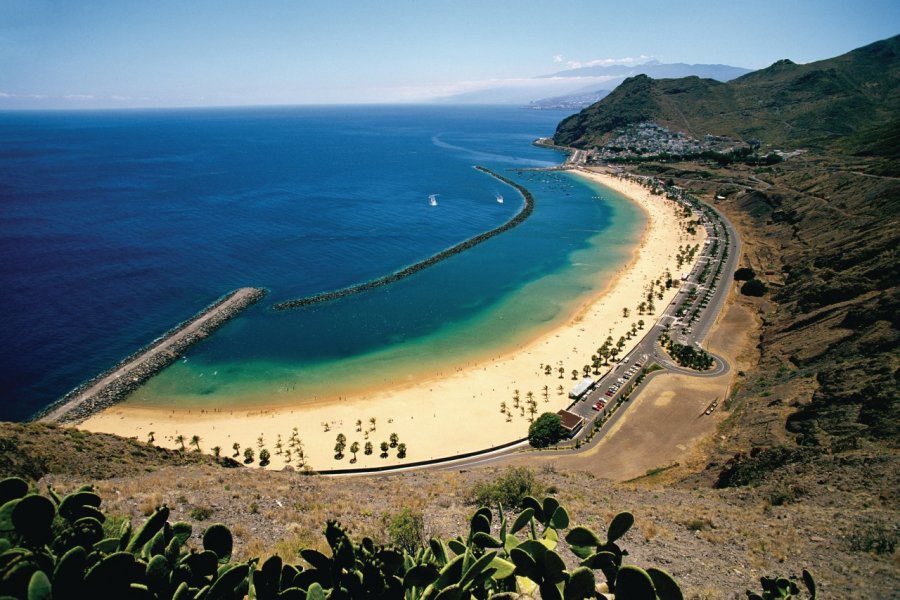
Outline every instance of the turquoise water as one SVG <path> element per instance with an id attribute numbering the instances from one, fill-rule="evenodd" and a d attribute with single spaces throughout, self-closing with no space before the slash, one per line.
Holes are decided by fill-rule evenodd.
<path id="1" fill-rule="evenodd" d="M 0 298 L 5 316 L 1 381 L 7 393 L 2 418 L 22 418 L 119 360 L 229 290 L 246 285 L 267 287 L 271 293 L 134 393 L 130 403 L 152 405 L 229 406 L 342 396 L 385 383 L 411 381 L 509 350 L 563 320 L 623 263 L 638 237 L 643 217 L 637 208 L 566 173 L 522 170 L 560 163 L 561 154 L 531 145 L 535 138 L 551 135 L 562 114 L 500 107 L 343 107 L 129 112 L 0 114 L 0 133 L 10 144 L 0 156 L 3 210 L 0 220 L 0 281 L 9 292 Z M 536 211 L 524 224 L 402 281 L 334 302 L 282 312 L 271 311 L 272 303 L 351 285 L 390 273 L 509 220 L 523 202 L 516 191 L 471 167 L 481 164 L 526 186 L 535 195 Z M 438 206 L 429 206 L 428 195 L 437 194 Z"/>

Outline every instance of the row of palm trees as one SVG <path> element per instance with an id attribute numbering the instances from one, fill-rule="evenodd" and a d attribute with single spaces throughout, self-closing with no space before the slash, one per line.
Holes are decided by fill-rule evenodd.
<path id="1" fill-rule="evenodd" d="M 405 458 L 407 451 L 406 444 L 399 442 L 399 436 L 395 433 L 391 433 L 389 437 L 389 441 L 382 441 L 380 445 L 381 454 L 380 455 L 383 459 L 388 457 L 389 448 L 397 448 L 397 457 L 401 459 Z M 336 437 L 335 452 L 334 456 L 336 460 L 343 460 L 347 439 L 343 433 L 339 433 Z M 360 445 L 358 441 L 353 441 L 348 449 L 353 456 L 349 462 L 352 464 L 357 462 L 357 455 L 360 450 Z M 363 450 L 366 455 L 371 455 L 374 451 L 374 444 L 370 441 L 366 441 Z"/>

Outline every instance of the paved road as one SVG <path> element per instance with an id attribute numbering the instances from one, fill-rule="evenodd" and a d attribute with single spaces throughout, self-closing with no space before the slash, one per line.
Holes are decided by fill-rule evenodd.
<path id="1" fill-rule="evenodd" d="M 723 357 L 713 355 L 715 366 L 708 371 L 701 372 L 681 367 L 671 360 L 657 342 L 659 336 L 667 327 L 671 337 L 681 344 L 701 347 L 710 329 L 719 316 L 732 283 L 741 248 L 740 240 L 732 224 L 720 213 L 705 203 L 702 207 L 702 224 L 706 227 L 709 243 L 702 247 L 692 270 L 681 283 L 681 290 L 666 308 L 658 320 L 645 334 L 632 351 L 606 371 L 585 396 L 571 405 L 569 410 L 585 418 L 582 435 L 589 431 L 594 420 L 608 413 L 632 382 L 632 376 L 624 380 L 625 375 L 637 364 L 647 367 L 654 363 L 664 368 L 647 374 L 638 386 L 631 390 L 631 398 L 641 392 L 652 379 L 661 374 L 678 373 L 701 377 L 714 377 L 727 373 L 730 367 Z M 454 470 L 505 462 L 528 446 L 526 441 L 519 445 L 467 458 L 416 467 L 399 467 L 397 471 L 421 469 Z M 541 456 L 573 454 L 586 451 L 601 441 L 604 436 L 633 403 L 625 402 L 611 414 L 607 423 L 587 444 L 578 449 L 543 451 Z M 689 315 L 697 308 L 697 318 L 680 318 L 677 313 L 693 288 L 699 292 L 685 312 Z M 576 151 L 568 159 L 564 168 L 578 168 L 586 158 L 584 152 Z M 622 378 L 626 384 L 610 395 L 606 394 L 610 387 Z M 593 408 L 601 399 L 607 406 L 599 411 Z M 701 307 L 701 299 L 708 295 L 705 307 Z M 708 263 L 709 267 L 704 278 L 704 267 Z M 640 368 L 636 368 L 633 373 L 638 374 Z"/>
<path id="2" fill-rule="evenodd" d="M 631 390 L 631 398 L 639 393 L 657 375 L 671 372 L 701 377 L 714 377 L 727 373 L 730 367 L 723 357 L 712 354 L 715 364 L 709 371 L 701 372 L 679 367 L 656 342 L 661 332 L 668 327 L 670 336 L 681 344 L 701 347 L 724 305 L 740 255 L 740 239 L 732 224 L 720 212 L 705 204 L 703 221 L 707 231 L 709 243 L 702 248 L 692 270 L 681 284 L 681 290 L 666 308 L 657 322 L 646 333 L 633 350 L 600 377 L 590 392 L 568 409 L 585 418 L 584 434 L 589 431 L 593 420 L 608 413 L 629 386 L 622 386 L 610 396 L 606 392 L 638 363 L 645 367 L 655 362 L 664 368 L 648 374 L 635 389 Z M 524 444 L 496 452 L 429 467 L 448 470 L 502 463 L 528 445 Z M 585 451 L 596 445 L 633 403 L 626 402 L 613 412 L 605 426 L 595 434 L 590 443 L 577 450 L 542 451 L 541 455 L 546 456 L 548 452 L 558 455 L 572 454 Z M 679 319 L 677 312 L 691 289 L 698 289 L 697 297 L 686 312 L 689 316 L 694 309 L 700 309 L 697 317 L 689 324 L 690 318 Z M 600 399 L 607 404 L 601 412 L 593 408 Z M 710 264 L 704 281 L 700 281 L 706 263 Z M 706 307 L 700 308 L 701 300 L 709 292 Z M 714 277 L 719 269 L 718 282 Z M 625 384 L 632 383 L 630 377 Z"/>

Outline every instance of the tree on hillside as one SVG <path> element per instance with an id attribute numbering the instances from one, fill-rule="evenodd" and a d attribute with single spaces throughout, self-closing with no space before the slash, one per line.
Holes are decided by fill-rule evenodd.
<path id="1" fill-rule="evenodd" d="M 190 441 L 191 445 L 195 447 L 195 451 L 199 453 L 201 451 L 200 448 L 199 444 L 201 440 L 200 436 L 196 435 L 193 435 Z"/>
<path id="2" fill-rule="evenodd" d="M 741 289 L 741 293 L 747 296 L 762 297 L 767 291 L 767 286 L 760 279 L 753 278 L 744 283 Z"/>
<path id="3" fill-rule="evenodd" d="M 181 451 L 185 451 L 186 450 L 185 443 L 185 439 L 184 435 L 180 434 L 179 434 L 174 438 L 174 442 L 181 445 Z"/>
<path id="4" fill-rule="evenodd" d="M 234 443 L 233 443 L 232 447 L 234 451 L 233 457 L 238 457 L 240 454 L 240 444 L 236 442 Z"/>
<path id="5" fill-rule="evenodd" d="M 216 460 L 220 459 L 221 451 L 221 447 L 219 446 L 215 446 L 211 449 Z"/>
<path id="6" fill-rule="evenodd" d="M 753 279 L 757 276 L 755 272 L 752 268 L 746 267 L 741 267 L 736 270 L 734 274 L 734 279 L 737 281 L 748 281 Z"/>
<path id="7" fill-rule="evenodd" d="M 244 451 L 244 463 L 247 464 L 254 462 L 254 457 L 255 453 L 253 449 L 247 446 Z"/>
<path id="8" fill-rule="evenodd" d="M 546 447 L 557 442 L 561 439 L 561 420 L 559 415 L 549 412 L 545 412 L 540 416 L 530 425 L 528 437 L 531 445 L 538 448 Z"/>
<path id="9" fill-rule="evenodd" d="M 353 455 L 353 459 L 349 462 L 354 463 L 357 461 L 356 453 L 357 454 L 359 450 L 359 444 L 356 440 L 351 444 L 350 449 L 350 451 Z"/>
<path id="10" fill-rule="evenodd" d="M 264 447 L 259 454 L 259 466 L 262 467 L 268 466 L 271 457 L 269 451 Z"/>

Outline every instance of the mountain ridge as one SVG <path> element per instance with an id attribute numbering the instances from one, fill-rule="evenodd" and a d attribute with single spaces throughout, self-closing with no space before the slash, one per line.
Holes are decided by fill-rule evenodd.
<path id="1" fill-rule="evenodd" d="M 725 83 L 703 78 L 655 79 L 640 75 L 628 79 L 603 100 L 561 122 L 553 138 L 557 144 L 585 148 L 602 145 L 616 128 L 643 121 L 649 121 L 698 137 L 708 133 L 728 136 L 747 142 L 754 140 L 776 147 L 807 148 L 896 156 L 896 148 L 885 142 L 896 137 L 900 110 L 900 36 L 894 36 L 830 59 L 800 65 L 785 59 Z"/>

